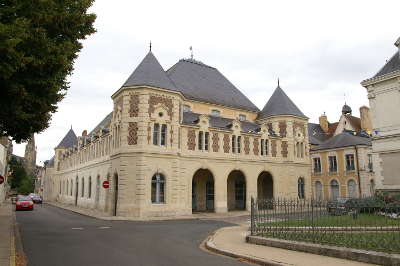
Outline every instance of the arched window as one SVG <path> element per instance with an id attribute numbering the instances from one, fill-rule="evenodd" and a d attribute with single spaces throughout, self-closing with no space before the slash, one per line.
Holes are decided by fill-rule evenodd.
<path id="1" fill-rule="evenodd" d="M 92 183 L 91 176 L 89 176 L 88 191 L 88 198 L 91 198 L 92 188 Z"/>
<path id="2" fill-rule="evenodd" d="M 304 199 L 305 197 L 305 187 L 304 178 L 300 177 L 298 180 L 298 195 L 299 199 Z"/>
<path id="3" fill-rule="evenodd" d="M 65 194 L 68 195 L 69 189 L 69 183 L 67 179 L 66 184 L 67 184 Z"/>
<path id="4" fill-rule="evenodd" d="M 339 185 L 338 181 L 334 180 L 333 179 L 330 183 L 331 193 L 331 198 L 332 200 L 336 200 L 339 196 Z"/>
<path id="5" fill-rule="evenodd" d="M 165 179 L 163 175 L 158 173 L 152 177 L 151 184 L 151 199 L 152 203 L 165 203 Z"/>
<path id="6" fill-rule="evenodd" d="M 82 177 L 81 193 L 81 197 L 84 197 L 84 178 Z"/>
<path id="7" fill-rule="evenodd" d="M 315 199 L 318 200 L 322 200 L 323 198 L 322 183 L 320 181 L 316 181 L 315 184 Z"/>
<path id="8" fill-rule="evenodd" d="M 73 190 L 73 182 L 71 178 L 70 183 L 70 196 L 72 196 Z"/>
<path id="9" fill-rule="evenodd" d="M 349 180 L 348 183 L 348 196 L 351 198 L 355 198 L 357 197 L 356 182 L 353 180 Z"/>

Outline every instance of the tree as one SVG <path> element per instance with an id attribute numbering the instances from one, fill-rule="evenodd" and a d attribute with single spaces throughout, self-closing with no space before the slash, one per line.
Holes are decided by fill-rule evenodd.
<path id="1" fill-rule="evenodd" d="M 10 170 L 12 174 L 8 180 L 9 183 L 12 189 L 16 189 L 18 193 L 19 194 L 23 194 L 25 195 L 30 193 L 34 191 L 34 186 L 33 177 L 28 175 L 22 160 L 18 159 L 14 156 L 12 156 L 9 162 Z"/>
<path id="2" fill-rule="evenodd" d="M 80 41 L 95 32 L 93 25 L 96 18 L 95 14 L 87 13 L 88 9 L 92 4 L 94 0 L 1 0 L 0 5 L 0 130 L 0 136 L 11 136 L 17 143 L 26 140 L 34 133 L 39 133 L 48 127 L 51 116 L 57 109 L 57 105 L 64 97 L 69 85 L 65 78 L 73 72 L 73 63 L 82 47 Z"/>

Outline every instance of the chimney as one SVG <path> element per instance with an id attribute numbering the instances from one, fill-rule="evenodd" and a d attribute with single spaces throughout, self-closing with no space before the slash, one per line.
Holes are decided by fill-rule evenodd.
<path id="1" fill-rule="evenodd" d="M 372 125 L 370 113 L 370 109 L 366 106 L 361 106 L 359 110 L 361 110 L 360 111 L 361 129 L 369 134 L 373 133 L 372 132 Z"/>
<path id="2" fill-rule="evenodd" d="M 85 130 L 82 132 L 82 136 L 87 136 L 87 130 Z"/>
<path id="3" fill-rule="evenodd" d="M 326 133 L 327 133 L 329 128 L 329 124 L 327 118 L 324 111 L 324 114 L 319 117 L 319 124 L 322 130 Z"/>

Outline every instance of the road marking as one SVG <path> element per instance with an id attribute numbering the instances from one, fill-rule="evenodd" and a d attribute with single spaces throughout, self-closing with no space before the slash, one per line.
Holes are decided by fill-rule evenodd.
<path id="1" fill-rule="evenodd" d="M 112 227 L 106 226 L 101 226 L 103 227 L 98 227 L 98 229 L 109 229 Z"/>
<path id="2" fill-rule="evenodd" d="M 70 229 L 74 230 L 82 230 L 85 228 L 79 227 L 75 227 Z"/>

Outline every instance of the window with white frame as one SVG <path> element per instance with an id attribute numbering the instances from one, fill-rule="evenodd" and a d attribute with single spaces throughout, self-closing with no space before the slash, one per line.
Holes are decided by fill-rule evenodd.
<path id="1" fill-rule="evenodd" d="M 211 111 L 211 115 L 214 116 L 220 116 L 220 112 L 221 113 L 219 110 L 215 109 L 214 109 L 212 110 Z"/>
<path id="2" fill-rule="evenodd" d="M 261 139 L 260 144 L 261 145 L 260 150 L 261 155 L 266 156 L 268 156 L 269 150 L 269 141 L 266 139 Z"/>
<path id="3" fill-rule="evenodd" d="M 321 182 L 320 181 L 316 181 L 315 184 L 315 199 L 318 200 L 322 200 L 323 198 L 323 187 Z"/>
<path id="4" fill-rule="evenodd" d="M 165 203 L 165 179 L 163 175 L 158 173 L 152 177 L 151 184 L 151 199 L 152 203 Z"/>
<path id="5" fill-rule="evenodd" d="M 241 153 L 241 136 L 232 135 L 232 153 Z"/>
<path id="6" fill-rule="evenodd" d="M 232 135 L 232 153 L 236 153 L 236 136 L 234 135 Z"/>
<path id="7" fill-rule="evenodd" d="M 92 183 L 91 176 L 89 176 L 88 191 L 88 198 L 91 198 L 92 190 Z"/>
<path id="8" fill-rule="evenodd" d="M 334 155 L 330 156 L 328 156 L 329 164 L 329 172 L 332 173 L 336 173 L 337 171 L 337 163 L 336 156 Z"/>
<path id="9" fill-rule="evenodd" d="M 164 124 L 155 123 L 153 129 L 153 145 L 160 146 L 166 146 L 167 136 L 167 126 L 168 125 Z"/>
<path id="10" fill-rule="evenodd" d="M 354 159 L 354 155 L 352 154 L 347 154 L 345 155 L 346 163 L 346 171 L 353 171 L 355 170 Z"/>
<path id="11" fill-rule="evenodd" d="M 241 136 L 237 136 L 237 153 L 241 153 Z"/>
<path id="12" fill-rule="evenodd" d="M 241 121 L 245 121 L 246 119 L 246 115 L 242 114 L 239 114 L 238 120 Z"/>
<path id="13" fill-rule="evenodd" d="M 314 173 L 321 173 L 322 169 L 321 168 L 321 161 L 319 157 L 315 157 L 314 159 L 313 157 L 314 169 Z"/>
<path id="14" fill-rule="evenodd" d="M 337 180 L 332 180 L 330 183 L 331 194 L 331 198 L 332 200 L 336 200 L 340 195 L 339 184 Z"/>
<path id="15" fill-rule="evenodd" d="M 209 132 L 207 132 L 199 131 L 198 136 L 198 150 L 203 151 L 208 151 L 209 149 Z"/>
<path id="16" fill-rule="evenodd" d="M 357 190 L 356 182 L 352 179 L 348 181 L 348 197 L 352 198 L 356 198 L 357 196 L 357 192 L 356 188 Z"/>

